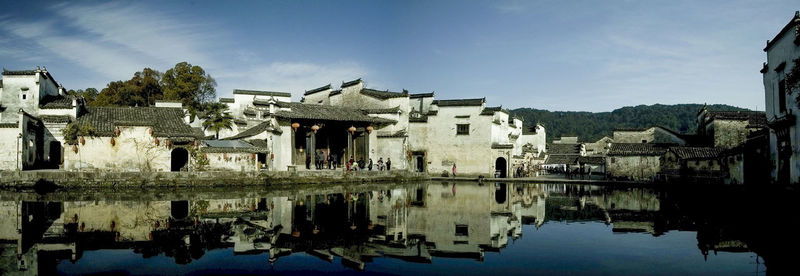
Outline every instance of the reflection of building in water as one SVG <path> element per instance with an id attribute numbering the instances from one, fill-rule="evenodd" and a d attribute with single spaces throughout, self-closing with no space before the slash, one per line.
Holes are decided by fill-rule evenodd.
<path id="1" fill-rule="evenodd" d="M 522 225 L 545 227 L 546 221 L 601 221 L 612 225 L 614 233 L 645 232 L 657 236 L 671 229 L 698 231 L 698 248 L 703 252 L 748 250 L 741 233 L 710 227 L 700 227 L 686 215 L 687 210 L 676 210 L 661 194 L 642 188 L 614 189 L 592 186 L 553 184 L 519 184 L 489 183 L 482 185 L 471 183 L 430 182 L 405 185 L 352 186 L 336 189 L 301 188 L 286 192 L 247 192 L 245 196 L 191 196 L 175 200 L 161 196 L 145 200 L 127 200 L 81 197 L 74 201 L 56 202 L 32 202 L 16 200 L 0 200 L 0 274 L 52 274 L 61 260 L 80 261 L 84 251 L 110 249 L 130 249 L 146 258 L 162 254 L 183 265 L 200 258 L 210 249 L 230 248 L 234 254 L 268 254 L 264 264 L 278 262 L 284 256 L 302 252 L 328 262 L 339 258 L 343 265 L 363 270 L 374 257 L 389 257 L 411 262 L 432 262 L 434 257 L 483 259 L 485 252 L 498 251 L 509 245 L 508 239 L 522 238 Z"/>

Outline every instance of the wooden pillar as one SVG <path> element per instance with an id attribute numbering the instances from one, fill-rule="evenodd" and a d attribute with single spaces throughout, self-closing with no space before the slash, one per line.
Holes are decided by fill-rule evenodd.
<path id="1" fill-rule="evenodd" d="M 346 156 L 344 156 L 344 161 L 343 163 L 348 161 L 351 155 L 352 157 L 353 153 L 353 135 L 352 133 L 348 131 L 347 134 L 347 140 L 348 142 L 347 147 Z"/>
<path id="2" fill-rule="evenodd" d="M 296 153 L 297 155 L 296 148 L 296 130 L 293 129 L 291 133 L 291 150 L 292 148 L 291 155 L 291 165 L 296 165 Z"/>
<path id="3" fill-rule="evenodd" d="M 316 169 L 316 133 L 312 131 L 308 133 L 311 134 L 308 136 L 310 139 L 308 150 L 309 156 L 310 154 L 311 163 L 311 167 L 312 167 Z"/>

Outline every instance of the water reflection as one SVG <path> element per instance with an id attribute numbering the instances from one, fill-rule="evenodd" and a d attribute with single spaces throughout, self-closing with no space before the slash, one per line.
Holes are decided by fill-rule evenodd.
<path id="1" fill-rule="evenodd" d="M 500 252 L 509 246 L 509 242 L 523 237 L 523 224 L 539 228 L 550 222 L 568 223 L 583 222 L 605 223 L 616 233 L 647 233 L 654 238 L 672 230 L 697 231 L 697 249 L 705 256 L 721 252 L 750 252 L 748 242 L 757 244 L 752 229 L 739 227 L 735 218 L 728 220 L 717 215 L 741 209 L 727 206 L 696 192 L 668 192 L 642 188 L 611 189 L 606 187 L 554 184 L 521 184 L 495 183 L 479 185 L 474 183 L 428 182 L 408 185 L 368 185 L 269 189 L 252 191 L 206 190 L 60 192 L 43 195 L 21 192 L 0 192 L 0 254 L 0 274 L 52 274 L 65 261 L 75 263 L 81 260 L 85 252 L 118 249 L 130 250 L 146 259 L 161 255 L 169 257 L 177 264 L 187 264 L 200 259 L 214 249 L 232 249 L 235 255 L 266 254 L 268 264 L 273 264 L 288 256 L 304 253 L 329 263 L 337 260 L 346 267 L 362 271 L 377 258 L 390 258 L 412 263 L 431 263 L 435 257 L 469 259 L 483 261 L 487 252 Z M 769 254 L 770 244 L 762 242 L 760 255 Z M 718 213 L 714 208 L 726 208 Z"/>

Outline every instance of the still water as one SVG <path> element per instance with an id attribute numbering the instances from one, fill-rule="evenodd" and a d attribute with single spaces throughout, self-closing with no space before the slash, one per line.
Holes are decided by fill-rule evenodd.
<path id="1" fill-rule="evenodd" d="M 789 224 L 797 219 L 780 215 L 792 207 L 793 195 L 735 190 L 702 191 L 687 189 L 618 188 L 582 185 L 443 182 L 403 184 L 338 185 L 264 188 L 62 191 L 39 193 L 32 191 L 0 191 L 0 275 L 103 274 L 301 274 L 316 273 L 359 274 L 461 274 L 620 275 L 754 275 L 789 270 L 797 255 L 782 249 L 797 250 L 797 238 Z"/>

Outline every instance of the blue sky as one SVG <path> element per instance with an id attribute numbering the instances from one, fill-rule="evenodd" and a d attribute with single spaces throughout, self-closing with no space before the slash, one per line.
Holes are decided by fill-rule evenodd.
<path id="1" fill-rule="evenodd" d="M 229 98 L 234 88 L 293 92 L 297 101 L 304 91 L 330 83 L 335 84 L 362 77 L 370 88 L 419 93 L 434 91 L 438 99 L 486 97 L 489 104 L 508 108 L 527 107 L 556 110 L 608 111 L 624 106 L 661 103 L 721 103 L 764 110 L 763 82 L 759 70 L 766 57 L 763 48 L 800 8 L 798 1 L 608 1 L 190 1 L 78 2 L 0 1 L 0 66 L 9 69 L 27 69 L 44 65 L 67 89 L 102 88 L 110 81 L 127 79 L 146 66 L 162 71 L 183 60 L 201 66 L 218 81 L 217 96 Z"/>

